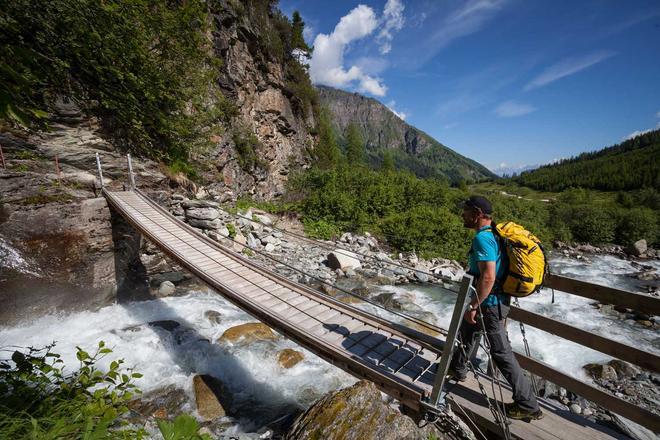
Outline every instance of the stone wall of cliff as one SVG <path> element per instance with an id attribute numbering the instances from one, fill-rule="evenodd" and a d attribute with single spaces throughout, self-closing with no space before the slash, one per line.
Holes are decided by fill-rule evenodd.
<path id="1" fill-rule="evenodd" d="M 244 7 L 237 7 L 236 2 L 220 1 L 215 12 L 216 29 L 213 36 L 216 54 L 222 63 L 220 85 L 222 91 L 236 107 L 238 114 L 226 128 L 215 149 L 207 156 L 218 175 L 209 186 L 211 191 L 224 192 L 229 189 L 234 195 L 248 194 L 261 199 L 270 199 L 282 194 L 290 171 L 295 167 L 306 167 L 310 161 L 308 152 L 313 148 L 315 139 L 312 133 L 315 123 L 314 113 L 310 104 L 294 93 L 292 71 L 293 58 L 287 53 L 274 54 L 262 41 L 269 38 L 277 38 L 274 21 L 281 16 L 276 9 L 267 14 L 260 2 L 246 2 Z M 235 141 L 255 135 L 257 142 L 254 148 L 260 166 L 251 167 L 241 166 L 240 154 Z"/>

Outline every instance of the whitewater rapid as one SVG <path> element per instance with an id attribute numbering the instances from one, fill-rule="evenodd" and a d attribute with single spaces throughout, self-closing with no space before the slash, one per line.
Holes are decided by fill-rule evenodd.
<path id="1" fill-rule="evenodd" d="M 144 376 L 137 380 L 137 386 L 146 393 L 171 385 L 184 389 L 193 403 L 192 377 L 197 374 L 211 374 L 227 384 L 239 405 L 249 409 L 250 419 L 230 421 L 234 424 L 230 431 L 252 432 L 296 408 L 305 408 L 325 393 L 355 383 L 354 378 L 283 337 L 274 342 L 258 342 L 247 346 L 229 346 L 215 342 L 228 328 L 256 320 L 211 291 L 193 291 L 184 296 L 106 307 L 94 312 L 42 316 L 13 327 L 0 327 L 0 358 L 8 358 L 16 347 L 42 347 L 56 341 L 55 352 L 60 354 L 69 368 L 77 367 L 76 345 L 91 351 L 102 339 L 114 352 L 99 363 L 107 368 L 111 360 L 120 358 Z M 660 341 L 656 331 L 647 329 L 630 320 L 622 320 L 605 315 L 591 305 L 593 301 L 556 291 L 554 304 L 549 290 L 545 290 L 521 301 L 521 307 L 655 353 L 660 353 Z M 527 326 L 527 333 L 533 356 L 575 377 L 589 381 L 582 368 L 585 363 L 608 361 L 610 357 Z M 635 285 L 622 274 L 636 271 L 629 262 L 612 257 L 593 257 L 591 264 L 565 258 L 553 259 L 554 272 L 630 289 Z M 454 305 L 455 295 L 439 287 L 403 286 L 383 286 L 382 290 L 413 293 L 417 305 L 435 314 L 441 327 L 447 328 Z M 305 359 L 291 369 L 282 369 L 277 362 L 277 353 L 284 348 L 293 348 L 304 353 Z M 508 328 L 512 344 L 516 350 L 524 350 L 518 324 L 510 321 Z M 180 325 L 172 331 L 146 323 L 165 320 L 177 321 Z M 208 319 L 204 314 L 208 311 L 220 312 L 219 324 Z M 194 413 L 195 409 L 190 404 L 183 410 Z M 658 261 L 650 263 L 660 269 Z"/>
<path id="2" fill-rule="evenodd" d="M 554 290 L 554 303 L 551 289 L 542 289 L 541 291 L 519 301 L 520 307 L 542 315 L 600 335 L 650 352 L 660 354 L 660 336 L 656 330 L 649 329 L 630 319 L 624 320 L 602 313 L 593 305 L 595 301 Z M 587 382 L 592 382 L 582 367 L 588 363 L 610 361 L 612 357 L 526 325 L 525 332 L 532 356 L 549 364 L 559 370 Z M 551 271 L 555 273 L 595 283 L 633 291 L 640 290 L 635 280 L 625 275 L 638 271 L 629 261 L 606 255 L 604 256 L 591 256 L 588 261 L 564 257 L 551 259 Z M 388 286 L 384 289 L 394 292 L 411 292 L 415 297 L 415 302 L 419 305 L 435 314 L 440 327 L 448 328 L 457 294 L 437 287 L 407 286 Z M 507 327 L 510 340 L 514 349 L 524 354 L 524 345 L 520 327 L 518 322 L 510 320 Z M 660 270 L 660 260 L 643 262 Z M 486 357 L 481 350 L 479 357 L 485 362 Z"/>

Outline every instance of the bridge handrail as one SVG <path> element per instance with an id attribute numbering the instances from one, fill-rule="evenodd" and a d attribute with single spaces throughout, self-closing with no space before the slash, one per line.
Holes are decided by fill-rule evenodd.
<path id="1" fill-rule="evenodd" d="M 647 369 L 660 373 L 660 356 L 638 348 L 590 332 L 582 329 L 524 309 L 512 306 L 509 315 L 510 318 L 523 323 L 600 352 L 635 364 Z"/>
<path id="2" fill-rule="evenodd" d="M 590 299 L 596 300 L 602 303 L 621 306 L 653 315 L 660 315 L 660 298 L 592 283 L 554 274 L 547 274 L 545 281 L 544 286 L 553 289 Z"/>
<path id="3" fill-rule="evenodd" d="M 521 367 L 530 372 L 577 394 L 605 408 L 645 427 L 657 433 L 660 432 L 660 416 L 640 406 L 634 404 L 559 371 L 543 362 L 526 356 L 515 351 L 514 353 Z"/>
<path id="4" fill-rule="evenodd" d="M 512 305 L 509 317 L 515 320 L 553 334 L 581 345 L 656 372 L 660 372 L 660 356 L 561 322 Z M 613 412 L 621 415 L 655 432 L 660 432 L 660 416 L 650 411 L 568 375 L 542 362 L 514 351 L 521 367 L 532 373 L 563 387 Z M 546 279 L 545 287 L 553 288 L 574 295 L 638 310 L 643 310 L 650 314 L 660 314 L 660 299 L 645 295 L 552 274 L 549 274 Z"/>

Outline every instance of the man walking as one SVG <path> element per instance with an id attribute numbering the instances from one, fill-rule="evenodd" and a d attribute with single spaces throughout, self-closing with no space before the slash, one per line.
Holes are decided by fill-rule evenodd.
<path id="1" fill-rule="evenodd" d="M 464 345 L 464 350 L 457 349 L 453 356 L 450 366 L 449 375 L 460 381 L 465 380 L 468 371 L 467 363 L 475 345 L 478 346 L 482 331 L 486 333 L 490 346 L 490 353 L 494 363 L 512 387 L 514 402 L 506 405 L 507 416 L 513 419 L 530 420 L 542 418 L 543 414 L 534 395 L 530 381 L 523 373 L 512 351 L 504 324 L 510 308 L 510 296 L 502 292 L 499 285 L 505 274 L 507 265 L 506 254 L 500 247 L 499 242 L 492 229 L 492 205 L 486 198 L 479 196 L 471 196 L 464 204 L 462 217 L 465 226 L 476 231 L 468 256 L 468 273 L 475 277 L 477 295 L 473 297 L 465 314 L 459 337 Z M 478 314 L 483 318 L 483 330 Z"/>

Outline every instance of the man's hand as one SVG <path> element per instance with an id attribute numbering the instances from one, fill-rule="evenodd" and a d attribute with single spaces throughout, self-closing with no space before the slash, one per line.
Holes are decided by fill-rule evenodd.
<path id="1" fill-rule="evenodd" d="M 469 309 L 465 312 L 464 317 L 464 318 L 468 323 L 472 324 L 476 324 L 476 316 L 477 310 Z"/>

